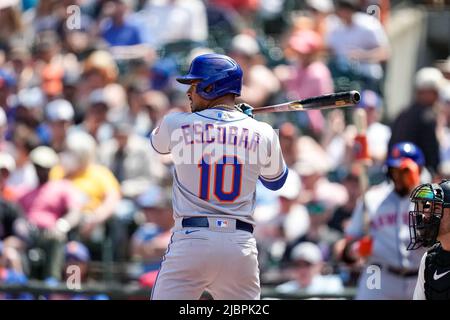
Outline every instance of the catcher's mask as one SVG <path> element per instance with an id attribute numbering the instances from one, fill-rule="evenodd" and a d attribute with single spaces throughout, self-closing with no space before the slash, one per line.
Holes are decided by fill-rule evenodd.
<path id="1" fill-rule="evenodd" d="M 420 185 L 413 190 L 410 197 L 411 202 L 414 203 L 414 210 L 409 212 L 410 243 L 407 248 L 409 250 L 414 250 L 422 247 L 428 247 L 436 243 L 439 230 L 440 223 L 443 213 L 444 208 L 450 208 L 450 203 L 444 202 L 444 192 L 440 185 L 427 183 Z"/>

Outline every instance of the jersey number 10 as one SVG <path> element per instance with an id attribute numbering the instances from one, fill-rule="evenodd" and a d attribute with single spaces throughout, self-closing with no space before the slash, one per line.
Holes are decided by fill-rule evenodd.
<path id="1" fill-rule="evenodd" d="M 214 163 L 210 163 L 203 158 L 201 162 L 198 166 L 200 169 L 199 196 L 202 199 L 208 201 L 210 192 L 210 184 L 213 179 L 213 195 L 221 202 L 233 202 L 238 198 L 241 192 L 242 180 L 242 163 L 240 163 L 237 156 L 230 156 L 224 155 L 223 157 Z M 228 165 L 232 168 L 231 190 L 225 191 L 224 180 L 225 182 L 225 170 Z M 212 178 L 212 174 L 215 176 Z"/>

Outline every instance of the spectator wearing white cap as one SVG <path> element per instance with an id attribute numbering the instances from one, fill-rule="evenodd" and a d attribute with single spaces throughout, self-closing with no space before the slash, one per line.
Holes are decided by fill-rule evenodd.
<path id="1" fill-rule="evenodd" d="M 74 116 L 74 110 L 72 105 L 69 101 L 62 99 L 56 99 L 47 104 L 46 109 L 46 116 L 50 130 L 51 137 L 49 145 L 57 152 L 63 151 L 64 147 L 65 140 L 69 129 L 72 124 Z"/>
<path id="2" fill-rule="evenodd" d="M 272 260 L 280 262 L 285 251 L 284 248 L 303 236 L 307 233 L 310 223 L 308 212 L 305 207 L 297 202 L 301 189 L 301 182 L 297 172 L 290 170 L 284 187 L 276 192 L 279 202 L 278 211 L 270 219 L 258 221 L 259 228 L 254 232 L 260 246 L 260 251 L 266 250 L 265 254 L 269 255 Z"/>
<path id="3" fill-rule="evenodd" d="M 79 131 L 69 134 L 66 140 L 67 149 L 60 154 L 61 159 L 61 163 L 53 168 L 50 174 L 51 178 L 57 180 L 66 179 L 70 181 L 74 184 L 75 188 L 82 192 L 84 199 L 82 208 L 83 216 L 79 231 L 81 238 L 90 249 L 94 260 L 100 260 L 102 256 L 102 252 L 105 239 L 107 235 L 107 226 L 114 214 L 121 199 L 120 186 L 113 174 L 108 168 L 95 162 L 97 144 L 94 138 L 90 135 L 84 132 Z"/>
<path id="4" fill-rule="evenodd" d="M 312 17 L 313 23 L 313 30 L 317 32 L 323 38 L 324 38 L 329 27 L 331 15 L 334 11 L 334 5 L 332 0 L 307 0 L 305 1 L 307 9 L 310 11 Z"/>
<path id="5" fill-rule="evenodd" d="M 392 126 L 392 135 L 389 144 L 389 148 L 396 143 L 404 141 L 409 141 L 416 144 L 423 152 L 425 156 L 426 167 L 432 175 L 436 175 L 440 162 L 440 153 L 439 144 L 436 133 L 437 121 L 437 104 L 439 100 L 439 94 L 445 80 L 442 74 L 438 69 L 431 67 L 426 67 L 421 69 L 416 73 L 415 80 L 415 95 L 413 103 L 396 118 Z"/>
<path id="6" fill-rule="evenodd" d="M 265 62 L 260 52 L 259 44 L 253 35 L 242 33 L 235 36 L 231 41 L 230 56 L 241 66 L 244 75 L 243 84 L 241 95 L 242 100 L 256 108 L 266 105 L 269 101 L 280 89 L 280 83 L 271 70 L 265 66 Z"/>
<path id="7" fill-rule="evenodd" d="M 93 137 L 99 142 L 104 141 L 112 137 L 112 128 L 108 121 L 108 113 L 111 106 L 111 102 L 114 98 L 114 96 L 108 95 L 108 91 L 104 88 L 96 89 L 91 92 L 88 98 L 88 105 L 83 122 L 74 128 L 74 131 L 81 131 L 85 132 L 89 134 Z"/>
<path id="8" fill-rule="evenodd" d="M 78 192 L 70 182 L 66 180 L 56 181 L 49 180 L 49 175 L 51 168 L 58 164 L 59 160 L 58 156 L 55 151 L 48 147 L 44 146 L 39 146 L 30 153 L 30 159 L 34 166 L 39 180 L 39 185 L 35 189 L 30 191 L 21 197 L 18 201 L 24 211 L 27 220 L 29 224 L 38 230 L 37 238 L 32 245 L 45 249 L 47 256 L 43 274 L 39 275 L 40 279 L 45 279 L 49 277 L 60 279 L 63 260 L 63 245 L 67 238 L 68 232 L 78 225 L 80 218 L 81 199 Z"/>
<path id="9" fill-rule="evenodd" d="M 315 244 L 310 242 L 302 242 L 293 248 L 291 252 L 291 258 L 292 266 L 289 270 L 293 279 L 276 287 L 276 290 L 281 293 L 287 294 L 304 293 L 309 295 L 322 294 L 328 294 L 337 295 L 342 293 L 344 289 L 342 281 L 337 275 L 322 275 L 321 273 L 324 266 L 322 254 L 319 247 Z"/>
<path id="10" fill-rule="evenodd" d="M 49 139 L 49 133 L 44 124 L 43 123 L 44 116 L 43 109 L 46 103 L 46 99 L 42 90 L 38 87 L 31 88 L 27 88 L 20 90 L 17 96 L 16 106 L 14 110 L 14 126 L 23 125 L 34 131 L 41 141 L 43 143 L 48 143 Z"/>
<path id="11" fill-rule="evenodd" d="M 339 183 L 331 182 L 327 176 L 327 169 L 317 154 L 310 159 L 304 159 L 299 161 L 294 167 L 301 179 L 302 183 L 302 188 L 299 198 L 299 203 L 305 206 L 309 215 L 310 225 L 305 235 L 293 242 L 286 248 L 285 259 L 293 246 L 297 243 L 304 241 L 310 241 L 318 244 L 327 256 L 330 252 L 332 244 L 338 239 L 338 235 L 330 231 L 328 224 L 335 210 L 339 207 L 344 205 L 348 200 L 348 193 L 344 186 Z M 304 149 L 306 153 L 312 154 L 312 150 Z"/>

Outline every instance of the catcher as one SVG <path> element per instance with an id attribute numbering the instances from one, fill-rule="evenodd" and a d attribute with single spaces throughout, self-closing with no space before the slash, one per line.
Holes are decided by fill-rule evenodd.
<path id="1" fill-rule="evenodd" d="M 410 235 L 411 241 L 408 249 L 413 250 L 423 247 L 432 247 L 423 255 L 420 265 L 417 282 L 414 293 L 413 299 L 418 300 L 450 300 L 450 180 L 444 180 L 437 184 L 423 184 L 417 187 L 411 194 L 411 201 L 414 205 L 414 209 L 410 213 Z"/>

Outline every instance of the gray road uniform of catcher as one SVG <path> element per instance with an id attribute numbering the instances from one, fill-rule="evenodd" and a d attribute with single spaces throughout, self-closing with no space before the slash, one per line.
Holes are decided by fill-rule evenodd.
<path id="1" fill-rule="evenodd" d="M 225 109 L 218 106 L 193 113 L 184 113 L 176 112 L 166 115 L 159 126 L 153 131 L 150 138 L 152 147 L 159 153 L 171 154 L 174 163 L 173 180 L 173 204 L 175 224 L 171 241 L 161 266 L 152 294 L 152 299 L 198 299 L 205 289 L 216 299 L 260 299 L 259 272 L 256 243 L 253 233 L 254 221 L 252 217 L 255 207 L 255 191 L 258 178 L 268 188 L 274 190 L 281 188 L 285 181 L 288 173 L 281 151 L 277 134 L 273 128 L 266 123 L 260 122 L 236 110 Z"/>

